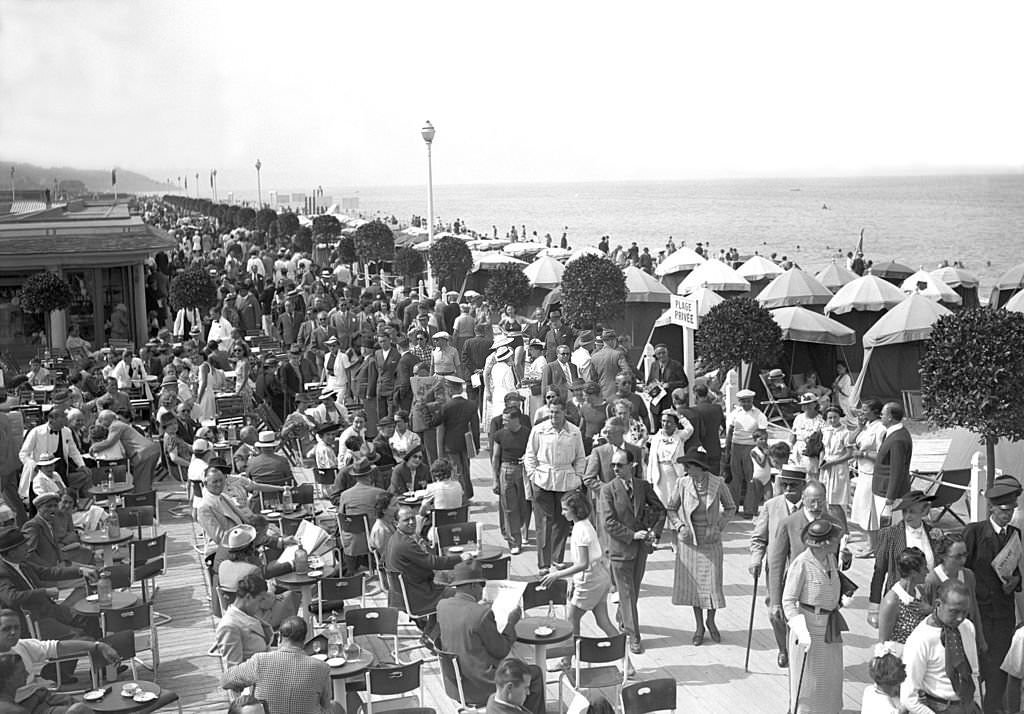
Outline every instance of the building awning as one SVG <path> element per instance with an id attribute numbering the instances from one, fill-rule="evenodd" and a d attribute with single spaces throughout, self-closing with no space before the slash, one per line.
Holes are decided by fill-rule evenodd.
<path id="1" fill-rule="evenodd" d="M 174 250 L 178 244 L 162 230 L 146 224 L 138 217 L 95 220 L 41 221 L 0 223 L 0 271 L 7 272 L 65 266 L 77 267 L 126 265 L 139 263 L 157 252 Z"/>

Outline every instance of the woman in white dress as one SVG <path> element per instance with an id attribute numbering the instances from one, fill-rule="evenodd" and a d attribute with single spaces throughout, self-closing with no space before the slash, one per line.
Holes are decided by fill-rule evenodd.
<path id="1" fill-rule="evenodd" d="M 205 353 L 199 351 L 195 356 L 200 363 L 198 369 L 199 376 L 198 380 L 197 397 L 193 411 L 193 417 L 200 422 L 215 420 L 217 415 L 215 395 L 223 380 L 222 373 L 209 362 Z"/>
<path id="2" fill-rule="evenodd" d="M 544 343 L 537 339 L 532 339 L 528 345 L 529 354 L 525 364 L 522 383 L 524 387 L 530 386 L 531 391 L 528 414 L 534 414 L 544 403 L 541 387 L 543 375 L 547 362 L 544 352 Z"/>
<path id="3" fill-rule="evenodd" d="M 661 411 L 661 428 L 650 440 L 650 451 L 646 474 L 647 481 L 652 484 L 663 504 L 667 504 L 671 495 L 677 478 L 685 474 L 685 469 L 677 460 L 685 454 L 685 442 L 693 434 L 693 426 L 686 418 L 679 415 L 672 409 Z"/>
<path id="4" fill-rule="evenodd" d="M 837 406 L 829 406 L 825 413 L 826 422 L 822 430 L 823 449 L 819 469 L 819 479 L 825 486 L 828 505 L 837 505 L 845 510 L 850 502 L 850 482 L 849 463 L 852 456 L 852 450 L 848 442 L 850 432 L 845 426 L 842 409 Z"/>
<path id="5" fill-rule="evenodd" d="M 505 395 L 516 390 L 516 379 L 511 363 L 513 352 L 507 345 L 498 349 L 495 353 L 495 361 L 490 371 L 487 386 L 487 411 L 484 422 L 488 424 L 493 417 L 502 414 L 505 404 Z"/>
<path id="6" fill-rule="evenodd" d="M 808 392 L 800 396 L 799 405 L 803 411 L 794 417 L 790 442 L 792 447 L 791 458 L 792 462 L 805 468 L 809 477 L 817 477 L 819 459 L 817 455 L 810 457 L 804 454 L 807 445 L 807 441 L 814 432 L 819 431 L 824 427 L 824 421 L 820 415 L 818 397 L 814 393 Z"/>
<path id="7" fill-rule="evenodd" d="M 852 455 L 856 460 L 857 473 L 850 519 L 865 531 L 868 541 L 868 547 L 859 553 L 857 557 L 874 557 L 877 544 L 877 536 L 880 525 L 880 516 L 875 507 L 875 499 L 871 489 L 875 464 L 875 456 L 885 436 L 886 429 L 881 421 L 882 401 L 875 399 L 863 402 L 858 418 L 858 429 L 851 434 Z"/>

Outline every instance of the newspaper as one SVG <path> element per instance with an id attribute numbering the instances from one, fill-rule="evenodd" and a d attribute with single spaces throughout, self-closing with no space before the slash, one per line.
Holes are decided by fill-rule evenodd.
<path id="1" fill-rule="evenodd" d="M 522 581 L 498 580 L 490 580 L 485 583 L 483 598 L 491 603 L 498 631 L 503 631 L 507 625 L 511 612 L 520 606 L 523 594 L 527 583 Z"/>
<path id="2" fill-rule="evenodd" d="M 309 521 L 303 520 L 299 525 L 295 537 L 302 545 L 309 556 L 323 556 L 330 552 L 332 544 L 331 536 L 321 527 Z M 293 563 L 297 545 L 286 546 L 282 552 L 277 562 L 284 563 L 284 562 Z"/>
<path id="3" fill-rule="evenodd" d="M 1018 535 L 1014 534 L 1008 541 L 998 554 L 993 558 L 991 564 L 993 569 L 1003 582 L 1004 584 L 1008 582 L 1016 570 L 1020 567 L 1022 554 L 1024 555 L 1020 538 Z"/>

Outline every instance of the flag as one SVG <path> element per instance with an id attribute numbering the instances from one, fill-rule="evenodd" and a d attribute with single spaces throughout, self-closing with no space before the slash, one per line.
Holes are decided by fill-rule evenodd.
<path id="1" fill-rule="evenodd" d="M 111 185 L 115 187 L 117 183 L 116 168 L 111 170 Z"/>

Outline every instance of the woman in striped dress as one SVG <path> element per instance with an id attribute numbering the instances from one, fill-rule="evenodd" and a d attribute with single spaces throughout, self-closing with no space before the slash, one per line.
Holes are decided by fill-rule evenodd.
<path id="1" fill-rule="evenodd" d="M 847 628 L 838 612 L 841 594 L 839 570 L 835 554 L 835 542 L 840 536 L 840 528 L 829 519 L 817 519 L 807 524 L 802 531 L 802 539 L 807 548 L 791 562 L 787 573 L 782 600 L 783 611 L 789 625 L 790 711 L 798 710 L 803 714 L 837 714 L 842 708 L 843 680 L 843 660 L 841 631 Z"/>
<path id="2" fill-rule="evenodd" d="M 720 477 L 710 473 L 703 452 L 691 452 L 677 459 L 685 467 L 686 475 L 677 479 L 672 489 L 667 508 L 668 525 L 677 532 L 676 553 L 672 599 L 674 605 L 692 606 L 696 622 L 695 633 L 691 641 L 696 647 L 703 643 L 705 632 L 703 610 L 707 609 L 706 628 L 713 642 L 720 642 L 720 634 L 715 622 L 716 610 L 725 606 L 723 587 L 723 551 L 721 539 L 722 531 L 737 511 L 730 491 Z"/>

